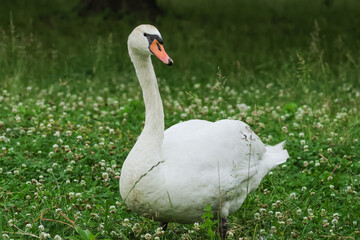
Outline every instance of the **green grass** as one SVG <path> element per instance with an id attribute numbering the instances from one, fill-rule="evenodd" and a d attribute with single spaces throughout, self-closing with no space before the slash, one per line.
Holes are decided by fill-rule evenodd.
<path id="1" fill-rule="evenodd" d="M 274 144 L 286 139 L 290 160 L 267 175 L 256 191 L 248 196 L 241 209 L 229 218 L 230 239 L 257 239 L 261 236 L 271 239 L 360 239 L 360 108 L 360 7 L 357 1 L 327 1 L 279 1 L 262 0 L 256 3 L 224 1 L 196 2 L 172 1 L 158 1 L 167 14 L 157 17 L 152 23 L 158 27 L 165 41 L 164 47 L 176 63 L 170 68 L 153 58 L 163 100 L 167 127 L 184 120 L 199 118 L 213 121 L 225 118 L 239 119 L 247 122 L 266 144 Z M 158 223 L 138 216 L 127 208 L 120 197 L 118 180 L 122 164 L 141 131 L 144 113 L 141 91 L 126 50 L 126 37 L 136 25 L 149 21 L 139 16 L 127 16 L 120 20 L 112 16 L 94 15 L 82 19 L 76 15 L 76 3 L 59 1 L 38 1 L 37 5 L 25 5 L 20 1 L 6 1 L 0 11 L 0 231 L 11 239 L 47 238 L 43 233 L 49 233 L 52 237 L 90 239 L 92 234 L 98 239 L 141 239 L 147 232 L 155 239 L 210 239 L 207 226 L 170 224 L 167 233 L 157 232 Z"/>

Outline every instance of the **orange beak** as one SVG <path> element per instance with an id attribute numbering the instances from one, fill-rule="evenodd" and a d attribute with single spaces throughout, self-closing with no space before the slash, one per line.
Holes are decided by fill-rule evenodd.
<path id="1" fill-rule="evenodd" d="M 154 39 L 152 43 L 149 48 L 151 52 L 163 62 L 169 66 L 171 66 L 174 62 L 168 55 L 165 51 L 163 45 L 159 43 L 157 39 Z"/>

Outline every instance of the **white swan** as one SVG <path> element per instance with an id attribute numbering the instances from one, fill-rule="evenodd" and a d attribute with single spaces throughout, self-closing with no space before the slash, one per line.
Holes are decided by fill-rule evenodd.
<path id="1" fill-rule="evenodd" d="M 200 120 L 191 120 L 177 124 L 164 131 L 164 116 L 162 103 L 155 74 L 150 57 L 153 54 L 170 66 L 173 62 L 166 53 L 162 45 L 163 41 L 159 31 L 152 25 L 140 25 L 133 30 L 128 39 L 128 50 L 142 88 L 146 111 L 144 128 L 137 141 L 125 161 L 122 167 L 120 182 L 120 193 L 127 206 L 138 214 L 164 223 L 165 229 L 167 222 L 192 223 L 200 220 L 205 208 L 208 203 L 214 212 L 219 214 L 223 220 L 220 229 L 223 238 L 226 231 L 225 219 L 228 215 L 239 209 L 249 192 L 257 188 L 261 180 L 269 170 L 286 161 L 289 156 L 287 151 L 283 149 L 284 142 L 274 146 L 265 146 L 254 132 L 243 122 L 235 120 L 223 120 L 215 122 Z"/>

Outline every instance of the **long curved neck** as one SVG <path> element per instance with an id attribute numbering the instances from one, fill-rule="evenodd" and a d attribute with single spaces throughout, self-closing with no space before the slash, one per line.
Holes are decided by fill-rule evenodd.
<path id="1" fill-rule="evenodd" d="M 145 138 L 152 142 L 160 145 L 162 142 L 164 135 L 164 115 L 162 102 L 153 66 L 151 60 L 150 56 L 138 56 L 130 52 L 130 56 L 135 68 L 137 76 L 141 86 L 143 92 L 143 96 L 144 100 L 146 113 L 145 118 L 145 125 L 143 130 L 139 138 Z"/>

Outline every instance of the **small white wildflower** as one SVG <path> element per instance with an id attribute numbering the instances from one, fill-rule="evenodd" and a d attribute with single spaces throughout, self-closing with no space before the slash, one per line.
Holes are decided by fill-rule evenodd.
<path id="1" fill-rule="evenodd" d="M 105 173 L 102 173 L 102 177 L 106 182 L 108 180 L 109 176 L 107 172 L 103 172 Z"/>
<path id="2" fill-rule="evenodd" d="M 279 219 L 282 218 L 283 214 L 280 212 L 275 212 L 275 217 Z"/>
<path id="3" fill-rule="evenodd" d="M 58 235 L 57 234 L 54 238 L 54 240 L 62 240 L 62 238 Z"/>
<path id="4" fill-rule="evenodd" d="M 200 225 L 197 221 L 195 224 L 194 222 L 194 227 L 192 228 L 196 231 L 199 231 L 200 229 Z"/>
<path id="5" fill-rule="evenodd" d="M 115 206 L 111 206 L 109 207 L 110 213 L 115 213 L 116 209 L 116 207 Z"/>
<path id="6" fill-rule="evenodd" d="M 72 199 L 74 198 L 75 194 L 74 192 L 69 192 L 69 198 Z"/>
<path id="7" fill-rule="evenodd" d="M 148 240 L 150 240 L 152 238 L 151 234 L 147 233 L 145 235 L 145 239 Z"/>
<path id="8" fill-rule="evenodd" d="M 38 228 L 40 231 L 44 231 L 44 226 L 42 224 L 38 226 Z"/>
<path id="9" fill-rule="evenodd" d="M 15 220 L 12 219 L 8 220 L 8 223 L 10 227 L 13 227 L 14 225 L 14 221 Z"/>
<path id="10" fill-rule="evenodd" d="M 297 197 L 296 198 L 296 193 L 292 192 L 294 193 L 291 193 L 289 197 L 291 198 L 289 199 L 296 199 Z"/>
<path id="11" fill-rule="evenodd" d="M 283 126 L 282 129 L 283 132 L 286 133 L 288 132 L 288 130 L 286 126 Z"/>

